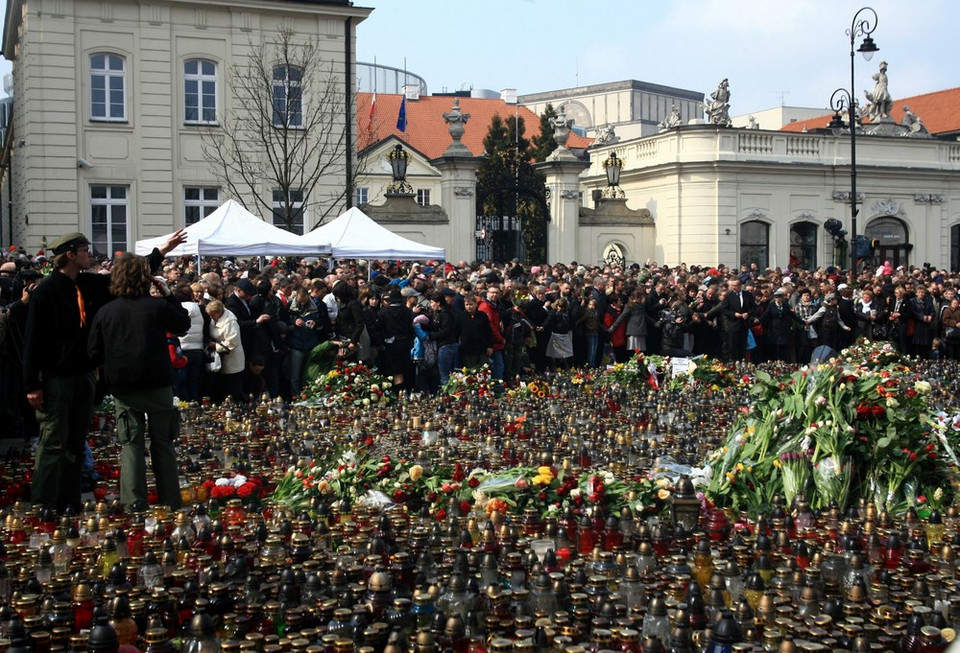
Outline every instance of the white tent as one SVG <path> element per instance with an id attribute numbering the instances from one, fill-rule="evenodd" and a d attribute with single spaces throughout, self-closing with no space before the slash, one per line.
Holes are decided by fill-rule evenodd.
<path id="1" fill-rule="evenodd" d="M 304 235 L 303 239 L 316 247 L 326 246 L 334 258 L 369 258 L 415 260 L 446 260 L 445 249 L 421 244 L 398 235 L 378 224 L 354 206 L 332 221 Z"/>
<path id="2" fill-rule="evenodd" d="M 187 240 L 168 254 L 172 256 L 260 256 L 283 255 L 313 256 L 329 254 L 329 245 L 324 247 L 309 243 L 301 237 L 267 223 L 248 211 L 231 198 L 207 217 L 187 227 Z M 146 255 L 155 247 L 162 247 L 169 235 L 136 241 L 136 253 Z"/>

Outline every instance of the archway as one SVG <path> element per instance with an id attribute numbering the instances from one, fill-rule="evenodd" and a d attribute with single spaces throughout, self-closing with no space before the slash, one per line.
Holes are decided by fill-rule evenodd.
<path id="1" fill-rule="evenodd" d="M 875 245 L 874 253 L 876 262 L 889 261 L 895 267 L 908 264 L 908 254 L 912 247 L 909 241 L 909 233 L 906 223 L 901 219 L 888 215 L 875 218 L 868 223 L 864 232 L 865 237 Z"/>
<path id="2" fill-rule="evenodd" d="M 769 224 L 758 220 L 751 220 L 740 225 L 740 265 L 756 263 L 761 270 L 769 266 Z"/>

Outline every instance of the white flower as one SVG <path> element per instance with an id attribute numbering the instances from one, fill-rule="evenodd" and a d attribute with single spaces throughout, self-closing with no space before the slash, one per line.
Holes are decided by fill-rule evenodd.
<path id="1" fill-rule="evenodd" d="M 894 398 L 892 397 L 888 397 L 886 403 L 887 407 L 890 408 L 895 408 L 899 406 L 900 405 L 898 401 Z"/>
<path id="2" fill-rule="evenodd" d="M 231 485 L 231 480 L 227 478 L 218 478 L 215 482 L 216 486 L 226 486 Z"/>
<path id="3" fill-rule="evenodd" d="M 914 390 L 919 393 L 924 394 L 929 393 L 931 389 L 931 385 L 928 381 L 917 380 L 914 385 Z"/>
<path id="4" fill-rule="evenodd" d="M 574 488 L 570 490 L 570 497 L 573 498 L 579 497 L 581 494 L 581 490 L 578 488 Z"/>
<path id="5" fill-rule="evenodd" d="M 824 406 L 827 402 L 827 400 L 825 396 L 821 395 L 815 400 L 815 403 L 819 406 Z"/>
<path id="6" fill-rule="evenodd" d="M 247 477 L 240 475 L 236 475 L 232 480 L 231 484 L 235 487 L 239 487 L 243 485 L 243 484 L 247 482 Z"/>

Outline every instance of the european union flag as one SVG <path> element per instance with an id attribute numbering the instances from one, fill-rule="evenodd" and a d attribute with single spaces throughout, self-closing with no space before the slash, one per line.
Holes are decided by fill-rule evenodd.
<path id="1" fill-rule="evenodd" d="M 407 123 L 405 102 L 406 102 L 405 94 L 401 101 L 398 117 L 396 125 L 397 129 L 402 132 L 405 132 Z"/>

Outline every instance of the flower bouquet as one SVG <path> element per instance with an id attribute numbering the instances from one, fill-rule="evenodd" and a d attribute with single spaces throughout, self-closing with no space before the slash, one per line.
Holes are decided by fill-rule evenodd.
<path id="1" fill-rule="evenodd" d="M 441 391 L 446 394 L 459 397 L 465 395 L 483 397 L 494 396 L 494 385 L 489 365 L 485 364 L 477 368 L 465 368 L 451 372 L 447 382 L 442 386 Z"/>
<path id="2" fill-rule="evenodd" d="M 349 363 L 340 361 L 333 370 L 318 378 L 312 383 L 305 387 L 300 397 L 299 405 L 322 405 L 328 407 L 366 406 L 389 403 L 392 399 L 391 388 L 393 382 L 362 363 Z"/>
<path id="3" fill-rule="evenodd" d="M 625 363 L 616 363 L 603 372 L 599 379 L 599 384 L 606 387 L 616 387 L 627 390 L 639 390 L 649 388 L 658 389 L 660 385 L 660 380 L 669 373 L 670 359 L 661 356 L 649 355 L 638 352 Z"/>
<path id="4" fill-rule="evenodd" d="M 776 494 L 790 500 L 804 492 L 813 508 L 823 508 L 835 502 L 842 508 L 863 497 L 875 502 L 879 509 L 899 513 L 916 504 L 919 497 L 941 487 L 950 500 L 957 474 L 955 451 L 958 433 L 940 426 L 932 414 L 928 400 L 931 384 L 918 379 L 911 366 L 886 344 L 862 341 L 829 363 L 778 376 L 759 371 L 750 390 L 754 404 L 732 427 L 725 444 L 707 458 L 714 471 L 706 495 L 718 505 L 760 513 L 768 507 Z"/>

